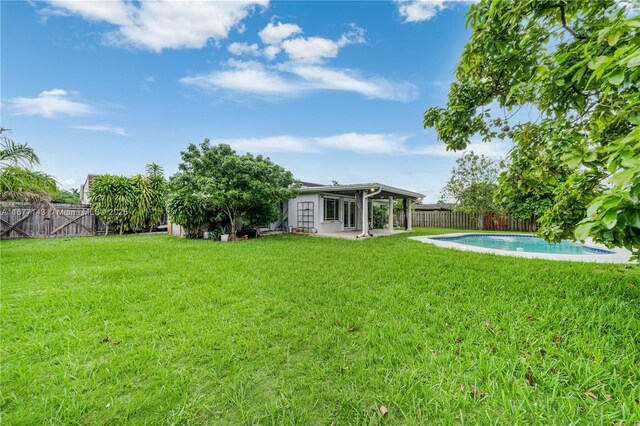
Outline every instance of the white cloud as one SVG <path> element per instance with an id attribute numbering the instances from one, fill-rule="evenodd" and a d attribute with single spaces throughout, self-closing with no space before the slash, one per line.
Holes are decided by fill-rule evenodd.
<path id="1" fill-rule="evenodd" d="M 445 144 L 440 142 L 431 144 L 414 143 L 410 146 L 407 142 L 411 139 L 411 135 L 406 135 L 394 133 L 361 133 L 351 132 L 331 136 L 299 137 L 288 135 L 283 135 L 260 138 L 244 138 L 216 140 L 217 143 L 225 143 L 241 151 L 261 153 L 278 152 L 317 153 L 338 150 L 361 154 L 447 157 L 458 158 L 464 153 L 460 151 L 447 151 Z M 482 154 L 494 158 L 504 157 L 510 148 L 509 144 L 502 142 L 483 143 L 473 140 L 466 151 L 473 151 L 478 155 Z"/>
<path id="2" fill-rule="evenodd" d="M 276 46 L 268 46 L 263 49 L 263 53 L 265 57 L 269 60 L 273 60 L 280 53 L 281 49 L 280 47 Z"/>
<path id="3" fill-rule="evenodd" d="M 336 57 L 340 49 L 346 45 L 364 43 L 364 30 L 352 24 L 352 31 L 345 33 L 337 40 L 333 40 L 321 37 L 298 37 L 294 39 L 285 40 L 282 44 L 282 48 L 288 55 L 292 61 L 307 63 L 320 63 L 327 59 Z"/>
<path id="4" fill-rule="evenodd" d="M 278 98 L 295 96 L 314 91 L 331 90 L 357 93 L 371 99 L 379 99 L 405 101 L 413 99 L 418 95 L 417 87 L 409 83 L 395 83 L 379 77 L 365 77 L 349 71 L 333 69 L 323 66 L 312 65 L 284 64 L 268 67 L 258 62 L 252 61 L 238 61 L 232 59 L 226 62 L 232 69 L 217 71 L 207 74 L 181 78 L 182 83 L 196 86 L 205 89 L 222 89 L 263 96 Z"/>
<path id="5" fill-rule="evenodd" d="M 436 16 L 438 13 L 448 8 L 457 3 L 469 3 L 473 0 L 395 0 L 400 16 L 403 18 L 405 23 L 420 22 L 429 20 Z"/>
<path id="6" fill-rule="evenodd" d="M 417 98 L 418 93 L 417 87 L 409 83 L 397 83 L 378 77 L 367 78 L 350 71 L 332 69 L 324 66 L 291 65 L 284 68 L 302 79 L 308 83 L 310 89 L 346 91 L 358 93 L 368 98 L 377 99 L 406 101 Z"/>
<path id="7" fill-rule="evenodd" d="M 76 179 L 72 178 L 62 178 L 55 176 L 55 180 L 64 188 L 69 189 L 79 188 L 80 184 Z"/>
<path id="8" fill-rule="evenodd" d="M 9 109 L 13 110 L 18 115 L 35 115 L 50 118 L 54 118 L 62 115 L 75 116 L 86 115 L 92 113 L 93 109 L 90 105 L 74 101 L 68 99 L 68 94 L 66 90 L 60 89 L 54 89 L 49 91 L 43 91 L 36 98 L 19 97 L 8 99 L 7 101 Z"/>
<path id="9" fill-rule="evenodd" d="M 301 28 L 295 24 L 277 22 L 276 24 L 270 23 L 258 33 L 261 40 L 264 44 L 271 45 L 279 45 L 284 40 L 296 34 L 299 34 L 303 32 Z"/>
<path id="10" fill-rule="evenodd" d="M 184 1 L 161 0 L 136 2 L 126 0 L 94 1 L 50 0 L 51 7 L 42 10 L 44 14 L 51 15 L 78 15 L 87 20 L 108 22 L 118 28 L 104 35 L 104 41 L 108 44 L 146 49 L 158 52 L 164 49 L 201 48 L 211 39 L 219 41 L 227 38 L 230 31 L 238 27 L 243 19 L 257 6 L 267 7 L 269 0 L 225 1 L 215 2 L 194 0 Z"/>
<path id="11" fill-rule="evenodd" d="M 259 48 L 257 44 L 253 44 L 249 45 L 248 43 L 244 42 L 233 42 L 227 47 L 228 51 L 234 55 L 238 56 L 242 55 L 259 56 L 260 54 Z"/>
<path id="12" fill-rule="evenodd" d="M 394 134 L 363 134 L 351 132 L 334 136 L 315 138 L 315 140 L 319 145 L 327 148 L 351 151 L 359 153 L 380 154 L 391 154 L 404 152 L 405 148 L 404 144 L 409 136 Z"/>
<path id="13" fill-rule="evenodd" d="M 288 81 L 277 74 L 264 68 L 262 64 L 251 61 L 244 62 L 240 61 L 228 61 L 235 69 L 223 71 L 217 71 L 209 74 L 190 77 L 185 77 L 180 80 L 183 84 L 193 85 L 205 89 L 224 89 L 261 95 L 268 95 L 280 97 L 293 95 L 299 93 L 302 89 L 298 83 Z"/>
<path id="14" fill-rule="evenodd" d="M 122 136 L 128 136 L 126 132 L 123 128 L 103 125 L 75 125 L 66 127 L 73 129 L 93 131 L 100 132 L 106 132 L 111 133 Z"/>

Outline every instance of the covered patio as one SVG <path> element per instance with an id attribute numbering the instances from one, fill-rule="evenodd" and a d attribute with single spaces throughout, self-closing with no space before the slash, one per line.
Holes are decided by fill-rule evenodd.
<path id="1" fill-rule="evenodd" d="M 301 214 L 302 202 L 306 200 L 309 213 L 313 209 L 313 220 L 308 220 L 315 225 L 307 231 L 313 234 L 353 239 L 360 238 L 391 235 L 400 231 L 394 231 L 395 202 L 402 199 L 402 208 L 405 213 L 411 210 L 413 204 L 422 199 L 423 194 L 378 183 L 366 183 L 364 184 L 336 185 L 315 185 L 303 186 L 296 205 L 289 207 L 297 209 L 298 215 L 296 223 L 300 224 L 305 222 L 304 214 Z M 374 204 L 387 206 L 387 216 L 385 225 L 380 229 L 378 220 L 378 229 L 374 229 Z M 405 231 L 411 231 L 412 225 L 411 214 L 405 214 L 405 223 L 401 224 Z M 313 199 L 308 197 L 318 197 Z"/>

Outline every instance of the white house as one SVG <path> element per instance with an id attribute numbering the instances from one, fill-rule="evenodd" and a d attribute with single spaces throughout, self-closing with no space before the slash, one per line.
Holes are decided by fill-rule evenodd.
<path id="1" fill-rule="evenodd" d="M 401 189 L 378 183 L 353 184 L 345 185 L 322 185 L 300 182 L 303 186 L 298 196 L 285 202 L 281 207 L 281 220 L 271 225 L 270 229 L 285 229 L 298 228 L 310 233 L 329 234 L 348 232 L 367 236 L 373 220 L 373 203 L 389 205 L 387 229 L 393 230 L 394 206 L 394 200 L 403 199 L 408 210 L 413 203 L 422 199 L 423 195 L 412 191 Z M 406 229 L 411 230 L 411 215 L 407 215 Z"/>
<path id="2" fill-rule="evenodd" d="M 259 228 L 263 231 L 287 231 L 295 229 L 312 234 L 342 236 L 353 238 L 369 236 L 373 223 L 373 204 L 388 204 L 388 220 L 385 226 L 387 231 L 393 231 L 394 209 L 394 201 L 401 199 L 406 207 L 406 211 L 410 211 L 412 204 L 423 199 L 422 194 L 377 183 L 338 185 L 323 185 L 304 182 L 299 182 L 302 186 L 300 193 L 296 197 L 279 204 L 280 218 L 275 222 Z M 176 236 L 184 236 L 183 230 L 179 225 L 169 223 L 168 234 Z M 410 213 L 406 218 L 405 230 L 411 230 L 412 224 Z"/>

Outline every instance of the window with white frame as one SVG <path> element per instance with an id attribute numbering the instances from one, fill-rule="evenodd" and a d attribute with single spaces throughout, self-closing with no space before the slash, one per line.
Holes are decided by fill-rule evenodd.
<path id="1" fill-rule="evenodd" d="M 335 221 L 339 220 L 339 199 L 326 197 L 324 199 L 324 208 L 323 217 L 324 221 Z"/>

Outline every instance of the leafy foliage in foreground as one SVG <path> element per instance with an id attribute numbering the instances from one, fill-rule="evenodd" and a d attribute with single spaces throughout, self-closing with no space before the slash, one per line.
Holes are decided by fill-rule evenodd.
<path id="1" fill-rule="evenodd" d="M 231 243 L 178 239 L 160 235 L 138 234 L 107 237 L 1 242 L 2 287 L 0 404 L 5 424 L 376 424 L 635 424 L 640 418 L 640 351 L 637 344 L 640 339 L 640 271 L 637 266 L 586 264 L 524 259 L 450 250 L 408 240 L 405 235 L 357 241 L 285 235 Z"/>
<path id="2" fill-rule="evenodd" d="M 510 138 L 518 145 L 510 154 L 512 164 L 500 182 L 502 199 L 508 204 L 523 203 L 529 212 L 541 214 L 539 233 L 550 242 L 572 237 L 582 240 L 589 236 L 610 246 L 623 246 L 640 254 L 640 101 L 638 94 L 640 78 L 640 16 L 629 14 L 628 3 L 613 0 L 525 0 L 516 2 L 503 0 L 483 0 L 469 9 L 467 21 L 473 32 L 456 69 L 456 81 L 451 86 L 447 108 L 429 108 L 424 115 L 424 126 L 435 128 L 449 149 L 464 150 L 472 136 L 479 133 L 486 142 L 496 138 Z M 510 126 L 507 120 L 522 108 L 529 108 L 541 119 Z M 550 164 L 528 158 L 540 152 L 542 160 L 560 158 Z M 491 111 L 491 105 L 497 105 L 501 111 Z"/>

